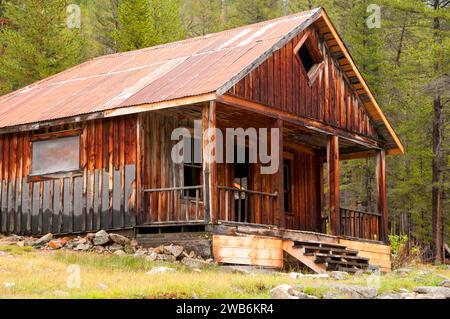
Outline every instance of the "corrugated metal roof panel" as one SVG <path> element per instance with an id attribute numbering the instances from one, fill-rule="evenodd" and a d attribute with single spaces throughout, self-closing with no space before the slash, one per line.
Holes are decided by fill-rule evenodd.
<path id="1" fill-rule="evenodd" d="M 87 62 L 43 80 L 0 98 L 0 128 L 52 120 L 117 108 L 151 103 L 214 92 L 256 60 L 285 36 L 319 11 L 313 10 L 294 15 L 222 32 L 145 49 L 100 57 Z"/>

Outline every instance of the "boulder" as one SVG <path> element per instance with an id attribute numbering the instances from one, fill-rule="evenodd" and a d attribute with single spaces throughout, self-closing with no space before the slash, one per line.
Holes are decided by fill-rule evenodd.
<path id="1" fill-rule="evenodd" d="M 134 253 L 134 257 L 143 257 L 147 255 L 148 251 L 145 249 L 139 249 Z"/>
<path id="2" fill-rule="evenodd" d="M 126 256 L 127 254 L 122 250 L 116 250 L 113 254 L 117 256 Z"/>
<path id="3" fill-rule="evenodd" d="M 434 287 L 424 286 L 422 287 L 418 287 L 414 288 L 414 292 L 418 293 L 419 294 L 440 295 L 444 296 L 445 298 L 450 299 L 450 288 L 442 287 Z"/>
<path id="4" fill-rule="evenodd" d="M 61 249 L 63 246 L 61 242 L 56 240 L 52 240 L 48 243 L 48 247 L 49 247 L 56 250 L 59 249 Z"/>
<path id="5" fill-rule="evenodd" d="M 94 245 L 104 246 L 110 242 L 109 234 L 106 231 L 102 230 L 101 230 L 96 233 L 95 234 L 93 240 Z"/>
<path id="6" fill-rule="evenodd" d="M 176 272 L 176 270 L 175 268 L 161 267 L 156 267 L 158 268 L 154 268 L 147 272 L 148 275 L 153 275 L 157 274 L 170 273 Z"/>
<path id="7" fill-rule="evenodd" d="M 74 249 L 76 251 L 87 251 L 92 248 L 91 244 L 87 243 L 80 243 L 82 244 L 78 244 Z"/>
<path id="8" fill-rule="evenodd" d="M 303 274 L 303 277 L 307 278 L 318 279 L 329 279 L 329 274 L 324 273 L 322 274 Z"/>
<path id="9" fill-rule="evenodd" d="M 289 285 L 285 284 L 277 286 L 270 291 L 270 295 L 272 299 L 319 299 L 315 296 L 308 295 L 302 292 L 299 292 Z"/>
<path id="10" fill-rule="evenodd" d="M 183 253 L 184 249 L 184 247 L 183 246 L 171 245 L 169 246 L 164 246 L 164 250 L 167 254 L 167 252 L 172 255 L 176 257 L 177 258 Z"/>
<path id="11" fill-rule="evenodd" d="M 158 254 L 153 252 L 148 256 L 145 258 L 149 261 L 163 261 L 172 262 L 176 261 L 176 258 L 174 256 L 170 255 L 162 254 Z"/>
<path id="12" fill-rule="evenodd" d="M 348 273 L 343 271 L 332 271 L 330 274 L 331 278 L 338 280 L 346 280 L 350 277 Z"/>
<path id="13" fill-rule="evenodd" d="M 59 240 L 60 242 L 63 246 L 67 244 L 71 239 L 70 237 L 64 237 Z"/>
<path id="14" fill-rule="evenodd" d="M 130 242 L 129 246 L 130 246 L 133 251 L 135 251 L 139 249 L 139 244 L 137 240 L 136 239 L 132 239 Z"/>
<path id="15" fill-rule="evenodd" d="M 115 243 L 107 247 L 108 250 L 112 252 L 117 252 L 115 251 L 123 250 L 123 246 L 119 244 L 117 244 Z"/>
<path id="16" fill-rule="evenodd" d="M 184 258 L 183 258 L 181 262 L 185 265 L 192 268 L 199 268 L 204 267 L 209 265 L 209 263 L 201 259 L 186 257 Z"/>
<path id="17" fill-rule="evenodd" d="M 11 289 L 15 288 L 15 283 L 11 282 L 5 282 L 4 285 L 5 288 L 10 289 Z"/>
<path id="18" fill-rule="evenodd" d="M 377 297 L 377 289 L 375 288 L 360 286 L 356 285 L 352 285 L 336 284 L 329 287 L 334 291 L 330 294 L 339 299 L 343 298 L 344 299 L 371 299 Z"/>
<path id="19" fill-rule="evenodd" d="M 41 246 L 46 244 L 53 239 L 53 234 L 49 233 L 36 240 L 33 244 L 33 246 Z"/>
<path id="20" fill-rule="evenodd" d="M 85 239 L 89 241 L 89 242 L 93 242 L 94 238 L 95 238 L 95 234 L 93 233 L 88 233 L 85 237 Z"/>
<path id="21" fill-rule="evenodd" d="M 115 243 L 123 246 L 128 245 L 131 243 L 131 240 L 124 236 L 118 234 L 112 233 L 109 235 L 110 240 Z"/>
<path id="22" fill-rule="evenodd" d="M 92 247 L 92 250 L 98 253 L 102 253 L 106 251 L 106 248 L 102 246 L 96 246 Z"/>
<path id="23" fill-rule="evenodd" d="M 398 274 L 402 276 L 406 276 L 412 272 L 412 269 L 408 268 L 400 268 L 395 270 L 394 269 L 394 273 Z"/>

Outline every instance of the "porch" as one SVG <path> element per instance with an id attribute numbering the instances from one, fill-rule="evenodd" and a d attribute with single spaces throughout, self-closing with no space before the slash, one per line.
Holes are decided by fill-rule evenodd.
<path id="1" fill-rule="evenodd" d="M 251 228 L 268 227 L 281 231 L 290 230 L 332 235 L 338 238 L 356 239 L 381 243 L 387 241 L 387 216 L 385 170 L 385 153 L 376 140 L 325 125 L 313 120 L 265 108 L 260 104 L 225 95 L 216 101 L 149 112 L 140 114 L 141 157 L 143 164 L 137 177 L 142 181 L 137 185 L 139 190 L 137 224 L 138 228 L 166 229 L 195 229 L 223 225 L 244 225 Z M 227 149 L 218 150 L 215 135 L 211 129 L 242 128 L 246 130 L 252 128 L 278 128 L 282 133 L 273 145 L 278 148 L 280 168 L 273 174 L 260 174 L 260 168 L 265 165 L 259 161 L 251 164 L 219 162 L 213 160 L 221 153 L 226 155 Z M 341 207 L 341 196 L 339 188 L 339 160 L 367 157 L 376 157 L 377 211 Z M 175 127 L 184 126 L 192 133 L 195 129 L 195 119 L 201 119 L 200 149 L 204 150 L 213 145 L 213 152 L 201 152 L 202 162 L 171 164 L 171 150 L 177 141 L 171 141 L 170 134 Z M 252 148 L 251 142 L 249 138 L 241 146 L 247 151 Z"/>

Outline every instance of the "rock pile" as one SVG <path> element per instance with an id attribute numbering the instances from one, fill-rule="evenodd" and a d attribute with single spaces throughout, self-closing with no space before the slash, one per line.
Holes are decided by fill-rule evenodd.
<path id="1" fill-rule="evenodd" d="M 175 245 L 165 245 L 154 248 L 145 248 L 139 245 L 137 241 L 115 233 L 109 233 L 104 230 L 101 230 L 95 233 L 89 233 L 85 236 L 55 238 L 51 233 L 45 235 L 39 238 L 27 237 L 14 235 L 0 239 L 0 244 L 5 245 L 30 246 L 36 249 L 49 250 L 69 250 L 85 252 L 95 252 L 101 254 L 112 254 L 122 256 L 126 255 L 145 258 L 150 261 L 180 262 L 185 265 L 192 268 L 200 268 L 214 263 L 213 259 L 204 259 L 196 255 L 194 251 L 187 252 L 183 246 Z"/>

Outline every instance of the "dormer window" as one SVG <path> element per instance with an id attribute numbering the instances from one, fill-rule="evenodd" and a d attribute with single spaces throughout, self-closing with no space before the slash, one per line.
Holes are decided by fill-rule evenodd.
<path id="1" fill-rule="evenodd" d="M 307 78 L 310 85 L 313 83 L 320 71 L 323 65 L 323 59 L 318 48 L 312 41 L 309 33 L 306 33 L 296 46 L 294 50 L 295 55 L 301 67 L 302 71 Z"/>

